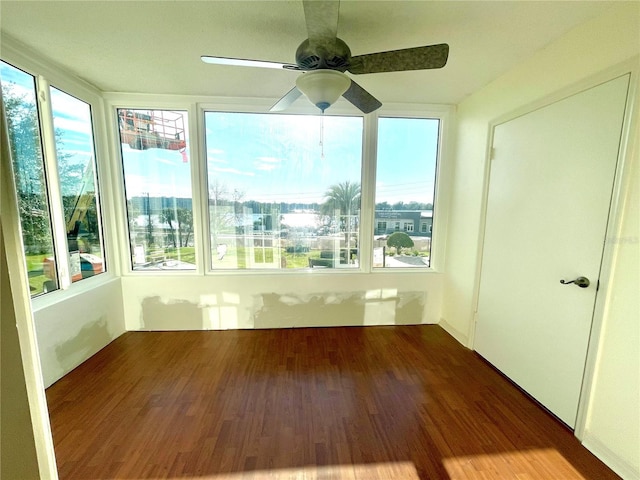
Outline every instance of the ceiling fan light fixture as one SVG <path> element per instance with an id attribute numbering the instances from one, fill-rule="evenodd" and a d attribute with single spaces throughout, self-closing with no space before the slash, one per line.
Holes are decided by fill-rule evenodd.
<path id="1" fill-rule="evenodd" d="M 339 71 L 323 69 L 313 70 L 299 76 L 296 81 L 297 88 L 315 105 L 323 112 L 334 103 L 347 91 L 351 83 L 351 81 L 347 75 Z"/>

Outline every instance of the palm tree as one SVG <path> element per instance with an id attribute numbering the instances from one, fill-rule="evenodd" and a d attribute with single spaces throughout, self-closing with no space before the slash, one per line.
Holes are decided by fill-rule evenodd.
<path id="1" fill-rule="evenodd" d="M 340 210 L 340 215 L 350 215 L 354 212 L 358 211 L 360 207 L 360 203 L 361 189 L 359 184 L 354 182 L 347 181 L 330 186 L 325 195 L 325 201 L 321 206 L 321 213 L 328 215 L 332 215 L 336 210 Z"/>
<path id="2" fill-rule="evenodd" d="M 338 210 L 340 218 L 340 227 L 344 232 L 345 238 L 346 258 L 349 259 L 350 246 L 349 243 L 349 238 L 352 225 L 351 220 L 352 215 L 356 215 L 360 208 L 361 190 L 360 184 L 355 182 L 347 181 L 335 184 L 329 187 L 325 194 L 325 200 L 320 209 L 323 215 L 334 216 Z"/>

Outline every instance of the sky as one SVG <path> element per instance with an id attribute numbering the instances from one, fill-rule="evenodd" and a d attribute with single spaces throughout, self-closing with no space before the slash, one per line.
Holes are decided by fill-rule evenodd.
<path id="1" fill-rule="evenodd" d="M 52 87 L 50 93 L 54 127 L 60 134 L 57 139 L 61 142 L 59 149 L 69 156 L 68 161 L 85 166 L 92 160 L 94 153 L 90 105 L 62 91 Z M 35 92 L 34 77 L 0 61 L 0 77 L 3 84 L 10 83 L 15 94 L 22 96 L 29 102 L 35 102 Z M 79 182 L 63 182 L 63 186 L 70 187 L 72 191 L 63 191 L 63 194 L 78 194 Z"/>
<path id="2" fill-rule="evenodd" d="M 207 166 L 207 182 L 210 189 L 223 190 L 223 198 L 231 198 L 233 190 L 238 191 L 244 200 L 309 204 L 314 202 L 321 203 L 329 186 L 347 181 L 360 184 L 361 176 L 363 121 L 361 117 L 348 117 L 247 113 L 206 112 L 205 117 L 205 143 Z M 414 201 L 432 204 L 433 197 L 439 121 L 431 119 L 381 118 L 379 125 L 377 188 L 376 202 Z M 168 150 L 135 150 L 123 143 L 128 197 L 144 192 L 154 195 L 161 190 L 163 195 L 187 196 L 191 195 L 189 163 L 184 163 L 181 153 Z"/>
<path id="3" fill-rule="evenodd" d="M 228 198 L 235 189 L 243 199 L 279 203 L 322 203 L 327 189 L 334 184 L 347 181 L 361 183 L 363 117 L 349 117 L 246 113 L 206 112 L 205 117 L 205 144 L 208 185 L 223 190 Z M 435 167 L 439 126 L 437 119 L 380 118 L 378 127 L 376 203 L 402 201 L 433 202 Z M 180 151 L 160 149 L 136 150 L 123 143 L 122 147 L 127 197 L 142 195 L 188 197 L 192 196 L 190 139 L 187 138 L 186 158 Z M 62 131 L 65 151 L 76 161 L 86 163 L 93 153 L 89 105 L 53 88 L 52 99 L 55 127 Z M 15 82 L 17 92 L 33 89 L 32 77 L 2 63 L 0 70 L 3 82 Z M 188 132 L 187 112 L 177 112 L 184 115 L 185 127 Z"/>

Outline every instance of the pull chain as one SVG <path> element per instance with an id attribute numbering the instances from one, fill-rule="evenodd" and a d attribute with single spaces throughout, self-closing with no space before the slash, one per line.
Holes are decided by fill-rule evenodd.
<path id="1" fill-rule="evenodd" d="M 321 148 L 321 159 L 325 160 L 323 159 L 325 158 L 324 151 L 324 117 L 323 115 L 320 119 L 320 138 L 319 145 Z"/>

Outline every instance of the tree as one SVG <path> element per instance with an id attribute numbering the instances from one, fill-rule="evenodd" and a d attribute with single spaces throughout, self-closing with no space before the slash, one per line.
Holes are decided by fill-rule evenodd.
<path id="1" fill-rule="evenodd" d="M 391 247 L 395 247 L 397 254 L 401 254 L 403 248 L 410 248 L 414 246 L 414 242 L 407 233 L 403 232 L 394 232 L 388 237 L 387 242 L 387 246 Z"/>
<path id="2" fill-rule="evenodd" d="M 169 232 L 170 240 L 172 243 L 174 248 L 178 247 L 177 246 L 175 229 L 174 228 L 173 223 L 176 219 L 175 211 L 171 208 L 164 208 L 161 213 L 160 218 L 161 216 L 161 222 L 166 223 L 169 227 Z"/>
<path id="3" fill-rule="evenodd" d="M 328 215 L 332 215 L 338 209 L 341 215 L 351 215 L 359 210 L 360 204 L 361 189 L 359 184 L 354 182 L 347 181 L 330 186 L 325 195 L 325 201 L 321 206 L 321 213 Z"/>
<path id="4" fill-rule="evenodd" d="M 193 214 L 190 209 L 182 208 L 177 208 L 176 213 L 178 225 L 178 235 L 180 246 L 185 247 L 189 245 L 190 237 L 193 232 Z"/>
<path id="5" fill-rule="evenodd" d="M 25 93 L 19 95 L 13 83 L 2 83 L 2 92 L 10 139 L 10 147 L 13 161 L 14 179 L 17 193 L 23 236 L 23 242 L 28 253 L 50 253 L 51 239 L 48 201 L 46 191 L 44 167 L 40 138 L 39 124 L 35 99 Z M 71 218 L 78 199 L 78 178 L 82 179 L 82 174 L 85 166 L 72 160 L 73 155 L 65 151 L 63 130 L 56 128 L 55 132 L 56 156 L 59 182 L 65 219 Z M 91 171 L 87 172 L 92 175 L 94 165 L 90 164 L 85 167 Z M 97 222 L 94 228 L 87 228 L 88 231 L 97 231 Z M 95 199 L 93 205 L 95 211 Z"/>
<path id="6" fill-rule="evenodd" d="M 13 162 L 14 178 L 18 199 L 18 204 L 23 235 L 23 241 L 27 254 L 44 253 L 49 253 L 52 244 L 44 176 L 36 103 L 25 94 L 19 95 L 11 83 L 2 83 L 2 92 L 5 108 L 10 141 L 10 146 Z"/>
<path id="7" fill-rule="evenodd" d="M 356 214 L 360 210 L 361 189 L 360 184 L 354 182 L 347 181 L 330 186 L 325 195 L 325 202 L 321 205 L 320 210 L 322 214 L 330 217 L 339 212 L 340 229 L 344 232 L 345 246 L 347 250 L 346 258 L 349 259 L 350 245 L 350 231 L 356 226 L 352 224 L 352 216 Z"/>
<path id="8" fill-rule="evenodd" d="M 212 247 L 215 248 L 218 244 L 218 235 L 222 232 L 228 231 L 233 228 L 234 214 L 233 209 L 230 205 L 231 203 L 228 197 L 229 193 L 226 184 L 216 179 L 209 185 L 209 203 L 210 227 Z"/>

